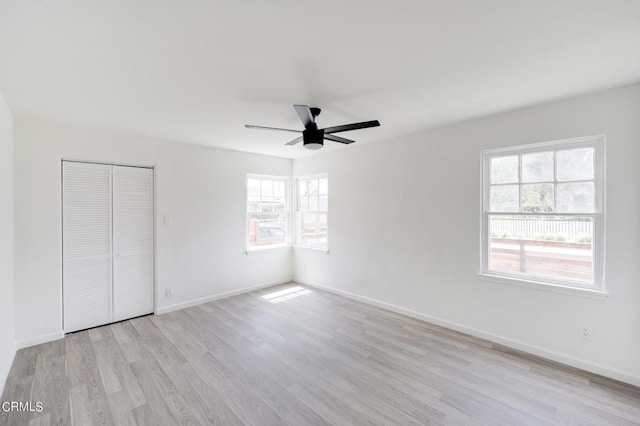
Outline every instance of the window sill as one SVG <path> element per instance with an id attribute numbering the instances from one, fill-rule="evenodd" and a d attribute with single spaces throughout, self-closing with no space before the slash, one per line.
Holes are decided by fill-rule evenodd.
<path id="1" fill-rule="evenodd" d="M 245 254 L 248 255 L 252 255 L 276 251 L 291 249 L 292 248 L 290 245 L 280 244 L 278 245 L 273 245 L 258 247 L 250 248 L 245 250 Z"/>
<path id="2" fill-rule="evenodd" d="M 610 296 L 606 291 L 568 286 L 558 284 L 554 284 L 531 280 L 509 277 L 487 273 L 478 273 L 478 278 L 485 281 L 489 281 L 504 284 L 534 289 L 578 296 L 597 299 L 606 299 Z"/>
<path id="3" fill-rule="evenodd" d="M 319 252 L 323 252 L 327 254 L 328 256 L 329 252 L 329 249 L 313 247 L 303 246 L 294 246 L 295 249 L 301 249 Z"/>

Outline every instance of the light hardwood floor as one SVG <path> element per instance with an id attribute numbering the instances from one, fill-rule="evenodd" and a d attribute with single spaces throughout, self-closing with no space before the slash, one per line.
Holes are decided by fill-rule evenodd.
<path id="1" fill-rule="evenodd" d="M 294 287 L 290 284 L 209 303 L 162 315 L 144 317 L 69 335 L 64 339 L 18 351 L 1 401 L 42 401 L 43 412 L 0 412 L 0 424 L 21 425 L 73 424 L 158 425 L 185 424 L 261 425 L 352 424 L 395 425 L 399 424 L 512 425 L 546 424 L 615 425 L 640 424 L 640 389 L 569 368 L 404 316 L 311 288 L 278 298 L 271 294 Z"/>

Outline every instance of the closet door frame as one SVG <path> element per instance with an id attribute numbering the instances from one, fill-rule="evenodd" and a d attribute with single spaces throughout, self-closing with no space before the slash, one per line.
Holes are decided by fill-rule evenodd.
<path id="1" fill-rule="evenodd" d="M 74 332 L 65 330 L 65 326 L 64 321 L 65 317 L 64 312 L 64 232 L 63 228 L 64 222 L 64 188 L 63 184 L 64 180 L 64 163 L 67 162 L 93 164 L 151 169 L 153 178 L 152 193 L 153 200 L 152 207 L 153 244 L 152 251 L 153 255 L 152 270 L 152 288 L 153 314 L 155 314 L 157 309 L 157 297 L 158 293 L 157 288 L 157 245 L 156 241 L 157 231 L 156 208 L 157 191 L 156 182 L 156 174 L 157 166 L 152 165 L 125 163 L 119 163 L 103 161 L 88 160 L 75 158 L 61 157 L 60 162 L 60 223 L 59 231 L 60 243 L 60 313 L 61 329 L 63 334 Z M 112 296 L 112 305 L 113 303 L 113 294 Z"/>

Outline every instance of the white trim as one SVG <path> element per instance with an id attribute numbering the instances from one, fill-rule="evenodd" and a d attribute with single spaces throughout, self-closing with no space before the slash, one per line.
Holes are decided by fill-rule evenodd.
<path id="1" fill-rule="evenodd" d="M 185 308 L 192 306 L 242 294 L 261 289 L 277 285 L 286 284 L 293 281 L 289 278 L 247 287 L 240 289 L 188 301 L 156 309 L 154 314 L 157 315 Z M 56 332 L 33 337 L 17 341 L 15 344 L 16 350 L 64 338 L 66 334 L 61 330 Z M 111 324 L 105 324 L 97 327 L 107 326 Z"/>
<path id="2" fill-rule="evenodd" d="M 547 349 L 478 329 L 395 305 L 320 284 L 294 280 L 300 284 L 326 291 L 410 317 L 483 339 L 553 361 L 636 386 L 640 386 L 640 376 L 628 373 L 612 368 Z"/>
<path id="3" fill-rule="evenodd" d="M 273 251 L 291 250 L 292 246 L 284 244 L 271 244 L 273 245 L 257 246 L 252 248 L 245 251 L 245 254 L 250 256 L 251 255 L 266 253 Z"/>
<path id="4" fill-rule="evenodd" d="M 328 172 L 319 172 L 317 173 L 293 176 L 293 179 L 314 179 L 326 177 L 328 176 Z"/>
<path id="5" fill-rule="evenodd" d="M 553 284 L 549 282 L 537 281 L 531 279 L 523 278 L 508 277 L 503 275 L 497 275 L 489 273 L 478 273 L 478 278 L 485 281 L 489 281 L 501 284 L 513 285 L 540 290 L 573 295 L 598 299 L 606 299 L 610 296 L 608 292 L 597 289 L 592 289 L 575 286 L 570 286 L 559 284 Z"/>
<path id="6" fill-rule="evenodd" d="M 15 342 L 12 342 L 12 354 L 6 366 L 1 366 L 2 368 L 0 371 L 0 395 L 2 395 L 12 366 L 14 361 L 17 349 Z"/>
<path id="7" fill-rule="evenodd" d="M 153 309 L 154 313 L 158 305 L 159 293 L 157 275 L 157 268 L 158 250 L 157 243 L 159 232 L 158 214 L 157 203 L 158 198 L 157 193 L 158 189 L 157 184 L 157 179 L 156 175 L 158 170 L 154 165 L 152 176 L 153 182 L 153 195 L 152 193 L 153 201 L 153 275 Z"/>
<path id="8" fill-rule="evenodd" d="M 253 178 L 251 179 L 266 180 L 275 180 L 288 181 L 292 178 L 290 176 L 276 175 L 262 174 L 252 173 L 248 172 L 247 175 L 247 179 Z"/>
<path id="9" fill-rule="evenodd" d="M 307 250 L 314 251 L 328 254 L 331 252 L 327 249 L 322 248 L 307 246 L 295 246 L 292 248 L 297 249 Z"/>
<path id="10" fill-rule="evenodd" d="M 64 328 L 64 237 L 63 239 L 64 232 L 64 225 L 63 227 L 64 217 L 63 213 L 64 207 L 64 180 L 63 171 L 65 158 L 60 158 L 59 167 L 60 183 L 58 186 L 59 194 L 58 199 L 60 203 L 58 207 L 58 210 L 60 214 L 59 219 L 58 238 L 60 250 L 59 261 L 59 290 L 60 302 L 59 306 L 60 322 L 60 327 L 62 331 Z"/>
<path id="11" fill-rule="evenodd" d="M 524 153 L 537 152 L 550 150 L 559 150 L 577 148 L 588 146 L 591 146 L 597 149 L 598 144 L 606 139 L 605 134 L 599 134 L 595 135 L 559 140 L 505 147 L 493 149 L 483 150 L 483 154 L 490 154 L 491 157 L 497 157 L 501 155 L 494 155 L 497 154 L 509 154 L 518 155 Z M 553 148 L 560 146 L 562 148 Z"/>
<path id="12" fill-rule="evenodd" d="M 567 217 L 593 217 L 597 216 L 597 213 L 564 213 L 566 212 L 558 213 L 551 213 L 545 212 L 531 213 L 509 212 L 488 212 L 489 215 L 496 216 L 508 216 L 539 217 L 537 216 L 550 217 L 560 216 Z"/>
<path id="13" fill-rule="evenodd" d="M 16 343 L 17 349 L 20 349 L 29 347 L 52 341 L 57 340 L 64 338 L 64 332 L 61 330 L 56 332 L 52 333 L 45 334 L 29 338 L 17 341 Z"/>
<path id="14" fill-rule="evenodd" d="M 153 165 L 147 165 L 127 163 L 118 163 L 98 161 L 89 160 L 75 159 L 71 158 L 61 157 L 61 161 L 82 163 L 97 164 L 115 166 L 129 167 L 142 168 L 154 169 L 156 167 Z"/>
<path id="15" fill-rule="evenodd" d="M 279 280 L 255 285 L 214 295 L 199 298 L 167 306 L 156 308 L 155 315 L 159 315 L 197 305 L 242 294 L 273 286 L 292 282 L 292 278 L 287 278 Z"/>

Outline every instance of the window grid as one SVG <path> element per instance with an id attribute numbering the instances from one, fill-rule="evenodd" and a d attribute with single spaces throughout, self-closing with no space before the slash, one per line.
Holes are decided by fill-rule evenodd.
<path id="1" fill-rule="evenodd" d="M 297 246 L 324 250 L 328 250 L 328 178 L 325 174 L 316 176 L 302 177 L 297 179 L 297 188 L 296 243 Z"/>
<path id="2" fill-rule="evenodd" d="M 482 153 L 483 177 L 482 218 L 481 274 L 551 285 L 600 291 L 604 291 L 603 256 L 603 237 L 604 175 L 604 137 L 599 136 L 487 151 Z M 557 241 L 543 241 L 549 236 L 521 236 L 501 235 L 492 225 L 496 223 L 507 223 L 511 220 L 519 224 L 537 222 L 539 229 L 553 228 L 557 224 L 563 224 L 576 228 L 589 224 L 590 235 L 579 241 L 564 241 L 564 235 L 556 235 Z M 592 154 L 591 162 L 592 169 L 591 178 L 571 179 L 559 180 L 559 168 L 558 153 L 564 152 L 568 155 L 587 148 Z M 527 154 L 552 152 L 552 181 L 541 179 L 523 183 L 523 158 Z M 551 185 L 552 199 L 550 204 L 537 200 L 536 206 L 541 210 L 548 204 L 552 211 L 526 211 L 523 185 L 537 185 L 541 184 Z M 493 183 L 492 159 L 511 156 L 517 156 L 517 182 L 507 182 Z M 517 199 L 518 205 L 516 211 L 500 211 L 502 206 L 492 205 L 491 188 L 518 184 Z M 593 186 L 593 194 L 585 199 L 591 200 L 591 209 L 576 208 L 575 193 L 565 192 L 562 196 L 568 197 L 561 206 L 558 185 L 589 183 Z M 578 276 L 579 266 L 566 266 L 574 264 L 580 266 L 579 256 L 569 257 L 580 251 L 575 248 L 581 244 L 590 248 L 590 275 Z M 542 265 L 563 264 L 564 271 L 529 272 L 527 261 L 531 265 L 537 263 Z M 499 256 L 507 257 L 506 253 L 519 253 L 511 257 L 520 260 L 519 270 L 509 269 L 506 262 L 492 264 Z M 520 249 L 509 250 L 509 244 Z M 564 157 L 565 164 L 573 158 Z M 569 192 L 569 187 L 560 188 Z M 588 250 L 582 250 L 583 255 Z M 561 259 L 566 254 L 567 259 Z M 568 177 L 566 172 L 563 177 Z"/>
<path id="3" fill-rule="evenodd" d="M 287 246 L 289 242 L 289 214 L 288 193 L 289 179 L 285 177 L 247 174 L 247 251 Z"/>
<path id="4" fill-rule="evenodd" d="M 521 214 L 538 214 L 544 212 L 531 212 L 524 210 L 523 193 L 523 186 L 530 185 L 551 185 L 552 191 L 552 208 L 551 212 L 558 214 L 563 213 L 576 213 L 571 211 L 562 212 L 558 210 L 558 184 L 563 185 L 577 183 L 593 183 L 594 187 L 594 207 L 593 212 L 595 212 L 598 203 L 596 199 L 598 195 L 595 190 L 596 182 L 595 176 L 591 179 L 580 179 L 562 180 L 558 181 L 557 176 L 557 152 L 562 151 L 566 151 L 566 149 L 560 149 L 551 151 L 553 160 L 552 165 L 553 180 L 539 180 L 524 182 L 523 177 L 522 157 L 527 153 L 518 154 L 518 182 L 503 182 L 495 183 L 491 182 L 491 175 L 489 178 L 489 198 L 491 195 L 491 188 L 513 186 L 518 184 L 518 208 L 517 212 Z M 515 212 L 495 210 L 491 209 L 491 199 L 488 204 L 490 213 L 517 213 Z M 509 157 L 499 155 L 490 157 L 491 159 Z M 594 156 L 592 164 L 595 171 L 597 165 Z M 489 169 L 491 169 L 491 165 L 489 160 Z M 587 214 L 592 212 L 579 212 Z"/>

